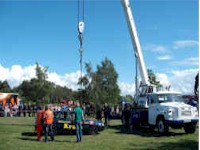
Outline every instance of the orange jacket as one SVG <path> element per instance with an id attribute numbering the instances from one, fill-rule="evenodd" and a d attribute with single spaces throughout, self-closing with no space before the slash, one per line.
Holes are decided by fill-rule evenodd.
<path id="1" fill-rule="evenodd" d="M 39 125 L 43 123 L 44 113 L 44 111 L 42 110 L 38 110 L 37 113 L 36 121 L 36 125 Z"/>
<path id="2" fill-rule="evenodd" d="M 44 114 L 45 122 L 47 124 L 52 124 L 53 122 L 54 116 L 52 111 L 48 109 L 49 110 L 46 110 Z"/>

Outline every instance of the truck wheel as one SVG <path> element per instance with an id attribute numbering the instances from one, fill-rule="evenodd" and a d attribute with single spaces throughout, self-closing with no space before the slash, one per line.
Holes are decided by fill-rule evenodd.
<path id="1" fill-rule="evenodd" d="M 158 134 L 159 133 L 161 135 L 166 135 L 168 133 L 169 129 L 168 125 L 167 124 L 163 118 L 159 118 L 157 121 Z"/>
<path id="2" fill-rule="evenodd" d="M 186 133 L 194 133 L 196 130 L 196 124 L 194 123 L 187 123 L 189 124 L 185 124 L 184 129 Z"/>

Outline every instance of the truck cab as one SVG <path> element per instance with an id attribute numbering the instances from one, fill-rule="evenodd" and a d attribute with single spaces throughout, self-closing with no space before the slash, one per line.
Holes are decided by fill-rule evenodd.
<path id="1" fill-rule="evenodd" d="M 157 127 L 158 131 L 160 134 L 164 134 L 168 132 L 168 128 L 170 127 L 175 128 L 180 128 L 184 127 L 186 133 L 194 133 L 196 128 L 196 125 L 198 121 L 198 112 L 197 108 L 194 107 L 184 103 L 182 96 L 180 93 L 171 91 L 163 91 L 159 92 L 156 92 L 151 94 L 147 96 L 148 112 L 148 121 L 149 125 L 156 127 Z"/>

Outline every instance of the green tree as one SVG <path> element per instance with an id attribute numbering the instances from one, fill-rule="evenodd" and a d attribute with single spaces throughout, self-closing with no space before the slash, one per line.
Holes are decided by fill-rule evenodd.
<path id="1" fill-rule="evenodd" d="M 7 81 L 2 81 L 4 82 L 0 81 L 0 92 L 3 92 L 8 93 L 12 91 Z"/>
<path id="2" fill-rule="evenodd" d="M 124 95 L 126 96 L 121 96 L 120 100 L 121 99 L 123 99 L 128 101 L 132 103 L 134 99 L 135 98 L 131 95 Z"/>
<path id="3" fill-rule="evenodd" d="M 48 69 L 48 67 L 46 67 L 42 68 L 36 61 L 36 70 L 35 68 L 36 72 L 36 76 L 38 80 L 42 82 L 43 82 L 44 80 L 45 82 L 48 77 L 47 73 Z"/>
<path id="4" fill-rule="evenodd" d="M 36 73 L 36 78 L 34 78 L 29 81 L 23 81 L 21 85 L 19 85 L 16 89 L 22 96 L 23 97 L 26 99 L 25 102 L 34 101 L 32 102 L 42 103 L 46 103 L 50 101 L 51 87 L 51 83 L 47 81 L 46 82 L 47 76 L 47 67 L 43 68 L 37 63 L 36 64 L 36 69 L 35 67 Z"/>
<path id="5" fill-rule="evenodd" d="M 157 89 L 161 88 L 163 86 L 159 83 L 161 82 L 156 79 L 156 75 L 154 74 L 153 70 L 149 69 L 147 69 L 147 71 L 149 79 L 150 84 L 151 84 L 155 85 Z"/>
<path id="6" fill-rule="evenodd" d="M 91 63 L 85 63 L 86 73 L 86 75 L 81 78 L 80 77 L 78 83 L 80 86 L 83 85 L 83 89 L 79 89 L 78 92 L 75 92 L 75 99 L 78 99 L 82 101 L 83 102 L 87 103 L 91 101 L 94 101 L 94 93 L 91 92 L 93 92 L 92 87 L 94 87 L 95 83 L 94 77 L 95 73 L 95 72 L 92 71 L 92 67 Z"/>
<path id="7" fill-rule="evenodd" d="M 106 58 L 102 61 L 100 65 L 97 65 L 97 71 L 92 71 L 92 68 L 90 63 L 87 63 L 86 66 L 86 70 L 87 72 L 86 77 L 88 82 L 89 80 L 89 85 L 87 81 L 86 83 L 87 83 L 85 87 L 86 91 L 93 101 L 94 102 L 97 104 L 102 104 L 106 102 L 109 103 L 115 103 L 119 100 L 120 92 L 119 88 L 117 84 L 118 75 L 116 71 L 112 62 Z"/>

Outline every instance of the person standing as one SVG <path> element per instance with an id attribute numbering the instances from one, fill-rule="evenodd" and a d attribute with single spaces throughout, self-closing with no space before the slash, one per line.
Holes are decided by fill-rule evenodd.
<path id="1" fill-rule="evenodd" d="M 130 117 L 131 115 L 130 108 L 129 104 L 125 104 L 124 114 L 125 124 L 125 128 L 127 133 L 129 133 L 130 129 Z"/>
<path id="2" fill-rule="evenodd" d="M 52 128 L 54 117 L 53 113 L 48 105 L 47 107 L 46 105 L 45 109 L 44 118 L 45 132 L 45 142 L 48 142 L 48 136 L 50 132 L 51 140 L 54 141 L 54 134 Z"/>
<path id="3" fill-rule="evenodd" d="M 105 126 L 108 126 L 109 124 L 109 117 L 111 110 L 107 103 L 105 103 L 104 106 L 103 110 L 104 114 L 105 121 L 104 125 L 105 123 Z"/>
<path id="4" fill-rule="evenodd" d="M 28 116 L 31 117 L 31 105 L 29 103 L 27 107 Z"/>
<path id="5" fill-rule="evenodd" d="M 21 117 L 22 107 L 23 106 L 19 105 L 18 110 L 18 116 Z"/>
<path id="6" fill-rule="evenodd" d="M 36 127 L 37 137 L 37 141 L 41 141 L 41 138 L 43 130 L 43 125 L 44 111 L 43 111 L 41 106 L 38 106 L 38 109 L 36 117 Z"/>
<path id="7" fill-rule="evenodd" d="M 27 107 L 25 103 L 23 106 L 23 114 L 25 118 L 26 116 Z"/>
<path id="8" fill-rule="evenodd" d="M 81 142 L 82 140 L 82 121 L 84 121 L 84 118 L 83 111 L 80 106 L 80 103 L 78 102 L 76 102 L 76 108 L 74 109 L 75 117 L 76 132 L 77 142 Z"/>
<path id="9" fill-rule="evenodd" d="M 102 121 L 102 110 L 100 106 L 98 105 L 97 104 L 96 111 L 96 117 L 97 121 Z"/>

